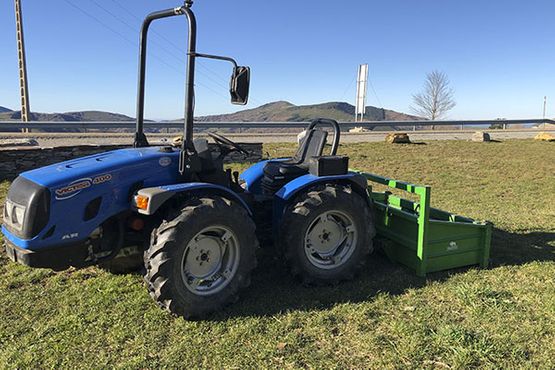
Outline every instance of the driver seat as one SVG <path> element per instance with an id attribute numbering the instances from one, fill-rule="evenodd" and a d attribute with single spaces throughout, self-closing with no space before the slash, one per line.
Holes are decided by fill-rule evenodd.
<path id="1" fill-rule="evenodd" d="M 296 153 L 292 158 L 285 160 L 276 160 L 267 162 L 263 170 L 264 174 L 262 181 L 262 188 L 265 194 L 273 194 L 278 190 L 286 183 L 308 173 L 309 169 L 309 160 L 313 157 L 317 157 L 321 156 L 327 140 L 328 132 L 321 129 L 309 129 L 300 143 Z"/>

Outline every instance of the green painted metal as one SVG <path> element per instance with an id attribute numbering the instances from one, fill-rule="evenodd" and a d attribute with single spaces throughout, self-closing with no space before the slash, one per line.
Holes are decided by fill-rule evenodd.
<path id="1" fill-rule="evenodd" d="M 378 237 L 384 241 L 383 248 L 390 259 L 401 263 L 413 269 L 418 276 L 424 276 L 428 273 L 472 265 L 479 265 L 484 268 L 488 266 L 493 225 L 486 221 L 478 221 L 431 207 L 431 188 L 427 186 L 416 185 L 356 170 L 350 170 L 365 176 L 369 182 L 368 193 L 374 204 L 376 213 L 376 226 Z M 371 182 L 415 194 L 419 197 L 419 202 L 414 202 L 394 195 L 389 192 L 373 192 Z"/>

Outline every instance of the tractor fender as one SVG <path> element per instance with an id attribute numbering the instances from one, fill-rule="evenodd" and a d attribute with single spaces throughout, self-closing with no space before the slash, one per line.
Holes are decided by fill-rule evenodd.
<path id="1" fill-rule="evenodd" d="M 354 191 L 358 193 L 363 197 L 368 198 L 367 191 L 367 181 L 365 177 L 355 172 L 350 172 L 344 175 L 322 176 L 317 176 L 310 174 L 303 175 L 289 182 L 276 192 L 275 196 L 286 202 L 295 196 L 299 192 L 307 188 L 320 183 L 343 183 L 352 185 Z"/>
<path id="2" fill-rule="evenodd" d="M 147 215 L 152 215 L 167 201 L 176 195 L 199 190 L 206 190 L 216 194 L 227 196 L 234 200 L 237 200 L 247 211 L 252 216 L 252 211 L 244 199 L 230 189 L 223 186 L 209 183 L 195 182 L 187 183 L 159 186 L 140 189 L 137 193 L 137 195 L 142 195 L 149 198 L 147 209 L 136 209 L 139 213 Z"/>
<path id="3" fill-rule="evenodd" d="M 367 191 L 367 181 L 365 177 L 357 173 L 351 172 L 342 175 L 324 176 L 316 176 L 311 174 L 307 174 L 299 177 L 288 183 L 276 192 L 274 200 L 273 211 L 273 220 L 272 220 L 274 236 L 277 235 L 278 226 L 280 225 L 283 214 L 286 208 L 293 199 L 295 195 L 304 190 L 318 184 L 335 183 L 351 185 L 353 190 L 367 200 L 370 205 L 371 201 Z"/>

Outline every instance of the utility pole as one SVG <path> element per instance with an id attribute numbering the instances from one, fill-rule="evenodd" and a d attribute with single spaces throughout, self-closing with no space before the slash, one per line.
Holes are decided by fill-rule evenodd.
<path id="1" fill-rule="evenodd" d="M 18 56 L 19 66 L 19 79 L 20 85 L 21 107 L 21 122 L 28 122 L 31 114 L 30 109 L 27 75 L 23 27 L 21 0 L 15 0 L 16 29 L 17 37 Z M 28 132 L 28 129 L 22 129 L 22 132 Z"/>
<path id="2" fill-rule="evenodd" d="M 543 127 L 545 130 L 546 125 L 545 121 L 546 117 L 546 110 L 547 100 L 547 96 L 544 96 L 543 111 Z"/>

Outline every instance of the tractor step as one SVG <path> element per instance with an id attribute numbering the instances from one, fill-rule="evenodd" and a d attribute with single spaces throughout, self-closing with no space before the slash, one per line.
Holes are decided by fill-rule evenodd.
<path id="1" fill-rule="evenodd" d="M 366 177 L 369 182 L 368 193 L 372 199 L 375 207 L 375 218 L 377 234 L 380 239 L 384 239 L 383 248 L 387 256 L 392 260 L 402 263 L 415 271 L 418 276 L 424 276 L 428 273 L 473 265 L 479 265 L 484 268 L 488 266 L 493 224 L 487 221 L 478 221 L 430 207 L 431 190 L 429 186 L 416 185 L 356 170 L 351 170 Z M 419 202 L 414 202 L 394 195 L 387 191 L 383 192 L 374 192 L 371 183 L 381 184 L 387 187 L 404 191 L 415 194 L 419 197 Z"/>

